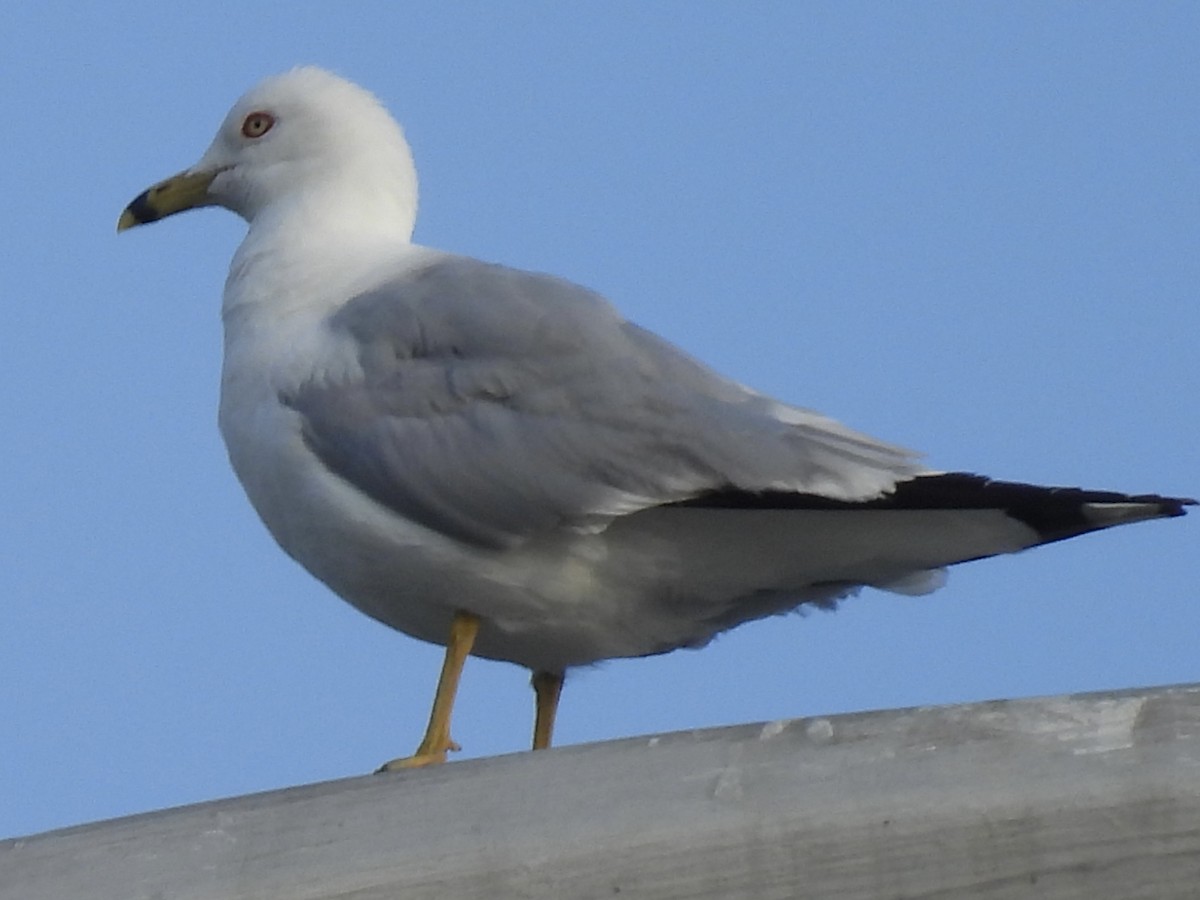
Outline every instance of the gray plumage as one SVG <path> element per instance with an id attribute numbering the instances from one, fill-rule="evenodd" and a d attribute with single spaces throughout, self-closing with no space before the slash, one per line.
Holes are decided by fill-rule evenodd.
<path id="1" fill-rule="evenodd" d="M 560 527 L 588 531 L 603 528 L 613 517 L 724 487 L 805 491 L 847 499 L 869 498 L 919 470 L 909 453 L 851 431 L 810 411 L 787 407 L 721 377 L 619 315 L 597 294 L 555 278 L 451 256 L 350 300 L 329 318 L 329 328 L 354 340 L 363 375 L 342 381 L 310 380 L 282 399 L 302 415 L 305 441 L 330 469 L 398 514 L 454 538 L 492 549 L 512 548 L 537 533 Z"/>
<path id="2" fill-rule="evenodd" d="M 426 641 L 445 642 L 456 610 L 481 622 L 473 652 L 550 673 L 612 657 L 641 655 L 702 644 L 724 628 L 807 604 L 829 605 L 866 585 L 917 593 L 938 587 L 944 566 L 1129 522 L 1183 514 L 1185 499 L 1034 487 L 923 470 L 910 453 L 729 381 L 622 317 L 601 297 L 570 282 L 445 254 L 411 244 L 417 196 L 415 171 L 403 132 L 367 91 L 309 67 L 269 79 L 238 101 L 198 164 L 141 194 L 124 212 L 121 228 L 212 203 L 236 211 L 251 226 L 231 265 L 222 307 L 225 332 L 220 421 L 231 462 L 256 510 L 284 550 L 346 600 L 383 622 Z"/>

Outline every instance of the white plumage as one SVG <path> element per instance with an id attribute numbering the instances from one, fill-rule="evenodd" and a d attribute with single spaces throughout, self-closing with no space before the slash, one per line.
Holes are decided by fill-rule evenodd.
<path id="1" fill-rule="evenodd" d="M 860 434 L 814 412 L 780 403 L 720 376 L 622 318 L 602 297 L 569 282 L 442 253 L 411 244 L 417 202 L 416 173 L 400 128 L 369 93 L 319 69 L 304 68 L 267 80 L 239 100 L 197 166 L 137 197 L 122 219 L 122 228 L 199 205 L 220 204 L 246 218 L 250 230 L 233 260 L 224 296 L 225 350 L 220 420 L 231 461 L 252 503 L 282 547 L 341 596 L 368 614 L 418 638 L 446 644 L 456 612 L 479 623 L 473 653 L 514 662 L 557 679 L 570 666 L 703 644 L 721 629 L 808 603 L 829 604 L 865 585 L 917 593 L 940 585 L 942 567 L 1130 521 L 1181 514 L 1186 500 L 1031 487 L 924 471 L 908 452 Z"/>

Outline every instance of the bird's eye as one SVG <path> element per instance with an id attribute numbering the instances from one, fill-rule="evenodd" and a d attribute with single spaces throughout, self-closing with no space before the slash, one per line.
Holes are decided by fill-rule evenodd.
<path id="1" fill-rule="evenodd" d="M 276 120 L 270 113 L 263 111 L 256 111 L 248 114 L 243 123 L 241 131 L 246 138 L 255 139 L 261 137 L 270 130 Z"/>

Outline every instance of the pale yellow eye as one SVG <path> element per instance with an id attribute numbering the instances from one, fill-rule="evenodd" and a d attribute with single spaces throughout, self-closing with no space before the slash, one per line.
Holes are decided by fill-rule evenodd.
<path id="1" fill-rule="evenodd" d="M 256 139 L 262 136 L 270 130 L 276 120 L 270 113 L 263 111 L 257 111 L 249 114 L 244 120 L 241 131 L 245 138 Z"/>

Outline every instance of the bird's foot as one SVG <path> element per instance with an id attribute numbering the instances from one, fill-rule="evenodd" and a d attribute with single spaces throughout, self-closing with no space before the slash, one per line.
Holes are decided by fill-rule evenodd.
<path id="1" fill-rule="evenodd" d="M 426 747 L 424 741 L 413 755 L 395 759 L 385 763 L 376 770 L 376 774 L 442 764 L 447 761 L 447 752 L 459 752 L 462 748 L 452 740 L 446 740 L 438 746 Z"/>

